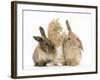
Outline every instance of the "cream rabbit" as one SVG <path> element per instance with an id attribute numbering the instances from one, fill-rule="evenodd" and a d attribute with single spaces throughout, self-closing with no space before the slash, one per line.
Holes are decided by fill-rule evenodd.
<path id="1" fill-rule="evenodd" d="M 82 42 L 81 41 L 76 34 L 72 32 L 71 28 L 68 21 L 66 21 L 68 32 L 69 30 L 68 34 L 65 38 L 63 44 L 63 48 L 65 63 L 65 65 L 71 66 L 75 66 L 80 64 L 81 56 L 81 50 L 83 50 Z"/>
<path id="2" fill-rule="evenodd" d="M 33 37 L 35 40 L 39 42 L 38 46 L 35 48 L 33 56 L 33 60 L 35 64 L 35 66 L 46 66 L 47 64 L 52 62 L 55 56 L 55 53 L 56 51 L 54 46 L 50 40 L 48 40 L 46 36 L 43 28 L 42 27 L 38 28 L 40 29 L 40 34 L 41 32 L 42 37 L 36 36 Z M 53 63 L 53 65 L 54 65 L 54 64 Z"/>

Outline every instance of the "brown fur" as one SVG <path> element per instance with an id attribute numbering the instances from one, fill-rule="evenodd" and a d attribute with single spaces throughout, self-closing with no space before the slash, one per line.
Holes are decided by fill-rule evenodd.
<path id="1" fill-rule="evenodd" d="M 46 64 L 54 60 L 51 59 L 55 59 L 53 57 L 55 56 L 56 50 L 54 46 L 51 42 L 50 39 L 49 41 L 47 37 L 46 37 L 44 29 L 42 27 L 38 28 L 40 29 L 40 34 L 41 32 L 42 37 L 36 36 L 33 37 L 35 40 L 39 42 L 38 46 L 35 48 L 33 56 L 33 60 L 35 64 L 35 66 L 46 66 Z"/>

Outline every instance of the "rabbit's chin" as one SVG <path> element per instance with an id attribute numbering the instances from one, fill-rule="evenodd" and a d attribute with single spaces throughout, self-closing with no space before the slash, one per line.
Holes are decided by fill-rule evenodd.
<path id="1" fill-rule="evenodd" d="M 77 48 L 77 46 L 72 46 L 69 48 Z"/>
<path id="2" fill-rule="evenodd" d="M 60 35 L 63 35 L 63 32 L 61 31 L 59 31 Z"/>

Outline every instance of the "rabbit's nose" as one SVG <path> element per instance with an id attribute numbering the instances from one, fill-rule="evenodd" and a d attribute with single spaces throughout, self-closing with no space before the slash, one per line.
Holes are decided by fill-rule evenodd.
<path id="1" fill-rule="evenodd" d="M 73 44 L 72 42 L 72 46 L 75 46 L 74 42 Z"/>

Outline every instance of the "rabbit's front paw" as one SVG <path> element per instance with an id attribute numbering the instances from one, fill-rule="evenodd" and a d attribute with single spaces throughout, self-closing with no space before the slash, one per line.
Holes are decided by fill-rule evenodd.
<path id="1" fill-rule="evenodd" d="M 61 63 L 56 63 L 57 66 L 63 66 L 63 64 Z"/>
<path id="2" fill-rule="evenodd" d="M 53 66 L 56 65 L 52 62 L 48 63 L 45 65 L 49 67 L 49 66 Z"/>

